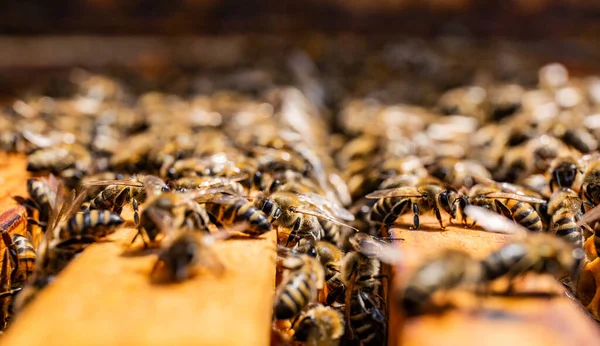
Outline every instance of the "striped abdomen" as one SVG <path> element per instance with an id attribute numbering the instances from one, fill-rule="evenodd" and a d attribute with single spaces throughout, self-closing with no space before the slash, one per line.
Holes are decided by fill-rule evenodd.
<path id="1" fill-rule="evenodd" d="M 324 240 L 333 244 L 338 244 L 340 240 L 340 225 L 338 225 L 330 221 L 322 219 L 319 219 L 319 222 L 324 232 L 323 236 L 323 240 Z"/>
<path id="2" fill-rule="evenodd" d="M 248 222 L 249 226 L 245 232 L 251 235 L 256 236 L 260 235 L 271 230 L 271 225 L 265 213 L 258 209 L 252 202 L 240 197 L 228 204 L 224 204 L 206 203 L 206 210 L 217 219 L 218 222 L 225 226 L 231 226 L 243 222 Z"/>
<path id="3" fill-rule="evenodd" d="M 310 287 L 308 271 L 298 270 L 297 271 L 291 272 L 288 278 L 282 282 L 274 303 L 274 313 L 276 319 L 288 319 L 293 317 L 312 301 L 316 290 Z"/>
<path id="4" fill-rule="evenodd" d="M 27 182 L 28 193 L 29 193 L 31 199 L 36 203 L 39 208 L 39 218 L 40 222 L 47 222 L 49 217 L 51 207 L 50 206 L 49 196 L 52 192 L 49 186 L 44 182 L 40 180 L 34 179 L 28 179 Z"/>
<path id="5" fill-rule="evenodd" d="M 522 244 L 516 243 L 512 243 L 504 246 L 491 254 L 481 262 L 483 273 L 482 281 L 491 281 L 514 271 L 516 265 L 526 257 L 528 252 L 528 248 Z M 523 270 L 512 273 L 514 276 L 522 274 Z"/>
<path id="6" fill-rule="evenodd" d="M 563 238 L 577 248 L 583 248 L 584 239 L 582 229 L 578 226 L 575 214 L 568 208 L 561 208 L 552 215 L 549 232 Z"/>
<path id="7" fill-rule="evenodd" d="M 501 202 L 510 210 L 513 220 L 517 223 L 531 231 L 536 232 L 541 232 L 543 228 L 542 220 L 536 210 L 528 203 L 521 201 L 509 199 Z"/>
<path id="8" fill-rule="evenodd" d="M 59 228 L 58 240 L 81 239 L 96 240 L 104 237 L 112 233 L 116 227 L 125 221 L 118 215 L 107 210 L 87 210 L 89 211 L 80 212 L 70 219 L 64 226 Z"/>
<path id="9" fill-rule="evenodd" d="M 394 197 L 390 198 L 382 198 L 377 201 L 371 210 L 370 219 L 374 224 L 392 225 L 398 217 L 408 211 L 412 203 L 410 198 L 402 197 Z"/>
<path id="10" fill-rule="evenodd" d="M 372 302 L 379 299 L 375 297 L 368 299 L 365 292 L 359 290 L 352 293 L 349 320 L 350 325 L 355 335 L 360 341 L 362 345 L 381 345 L 385 344 L 386 328 L 386 317 L 384 314 L 385 309 L 382 302 L 380 306 L 374 306 Z"/>
<path id="11" fill-rule="evenodd" d="M 131 187 L 127 186 L 109 185 L 103 190 L 93 199 L 90 202 L 89 208 L 92 210 L 107 210 L 119 214 L 121 213 L 123 206 L 130 202 L 131 198 Z"/>
<path id="12" fill-rule="evenodd" d="M 28 238 L 18 234 L 14 234 L 12 238 L 13 244 L 12 248 L 10 249 L 12 257 L 16 259 L 16 265 L 11 274 L 11 285 L 13 288 L 20 287 L 24 287 L 28 280 L 33 275 L 36 264 L 36 251 Z"/>

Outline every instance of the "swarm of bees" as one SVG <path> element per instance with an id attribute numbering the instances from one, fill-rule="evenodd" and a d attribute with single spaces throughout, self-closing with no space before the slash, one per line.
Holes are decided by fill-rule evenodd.
<path id="1" fill-rule="evenodd" d="M 600 164 L 596 112 L 600 103 L 598 79 L 571 79 L 563 65 L 553 64 L 540 68 L 537 87 L 500 82 L 452 88 L 436 94 L 437 103 L 421 106 L 389 103 L 390 95 L 384 97 L 339 91 L 336 97 L 321 92 L 336 83 L 315 73 L 318 66 L 307 55 L 298 53 L 289 62 L 296 86 L 276 85 L 276 78 L 252 79 L 252 74 L 228 76 L 246 86 L 238 90 L 216 79 L 210 92 L 197 92 L 185 97 L 163 92 L 135 92 L 116 78 L 79 71 L 72 76 L 73 92 L 69 97 L 28 96 L 1 110 L 8 123 L 0 122 L 0 147 L 5 151 L 27 154 L 29 171 L 35 176 L 28 181 L 29 196 L 14 198 L 29 210 L 28 235 L 1 234 L 6 248 L 1 272 L 3 327 L 88 245 L 105 240 L 124 223 L 123 209 L 131 209 L 137 233 L 131 242 L 156 252 L 156 262 L 148 277 L 154 283 L 185 281 L 201 266 L 218 276 L 226 269 L 212 245 L 232 237 L 254 238 L 277 231 L 277 265 L 280 276 L 273 305 L 273 333 L 282 344 L 332 345 L 341 344 L 382 345 L 386 342 L 388 306 L 386 266 L 402 263 L 403 253 L 389 233 L 403 215 L 410 215 L 409 229 L 420 229 L 422 214 L 433 213 L 442 231 L 450 224 L 514 234 L 515 239 L 483 259 L 474 259 L 466 252 L 449 249 L 421 262 L 401 289 L 391 292 L 391 301 L 408 316 L 427 313 L 438 308 L 434 295 L 458 288 L 483 287 L 500 278 L 512 279 L 529 273 L 550 274 L 576 287 L 581 268 L 591 259 L 583 244 L 590 237 L 600 250 L 600 208 Z M 290 322 L 283 330 L 281 321 Z"/>

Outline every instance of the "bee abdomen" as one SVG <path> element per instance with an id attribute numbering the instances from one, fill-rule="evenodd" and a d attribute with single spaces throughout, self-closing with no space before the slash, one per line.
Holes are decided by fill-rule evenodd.
<path id="1" fill-rule="evenodd" d="M 406 198 L 400 197 L 402 198 L 382 198 L 378 200 L 373 207 L 370 215 L 370 219 L 372 222 L 377 224 L 392 225 L 398 217 L 406 211 L 410 200 Z"/>
<path id="2" fill-rule="evenodd" d="M 235 222 L 240 222 L 247 221 L 250 223 L 250 227 L 248 229 L 248 233 L 254 235 L 258 235 L 262 234 L 271 230 L 271 225 L 266 214 L 254 206 L 254 203 L 248 202 L 241 207 L 236 214 Z"/>
<path id="3" fill-rule="evenodd" d="M 65 239 L 75 237 L 79 237 L 83 235 L 104 236 L 111 229 L 123 223 L 124 221 L 119 215 L 106 210 L 90 210 L 78 213 L 68 221 L 66 229 L 61 229 L 59 235 L 59 239 Z"/>
<path id="4" fill-rule="evenodd" d="M 283 289 L 276 298 L 274 310 L 276 320 L 277 319 L 287 319 L 291 318 L 301 311 L 309 302 L 311 295 L 311 290 L 306 276 L 302 273 L 298 273 L 282 284 L 285 285 Z"/>
<path id="5" fill-rule="evenodd" d="M 527 248 L 521 244 L 509 244 L 494 252 L 482 261 L 481 263 L 483 271 L 483 281 L 492 281 L 510 272 L 514 265 L 527 256 Z"/>
<path id="6" fill-rule="evenodd" d="M 551 228 L 551 232 L 558 236 L 563 238 L 575 246 L 579 248 L 583 246 L 583 235 L 580 229 L 577 225 L 574 216 L 565 215 L 562 212 L 559 216 L 552 219 L 554 219 Z"/>
<path id="7" fill-rule="evenodd" d="M 516 201 L 508 200 L 507 205 L 511 211 L 514 221 L 531 231 L 537 232 L 542 231 L 543 225 L 541 219 L 539 215 L 531 205 L 525 202 L 520 201 L 514 202 Z"/>

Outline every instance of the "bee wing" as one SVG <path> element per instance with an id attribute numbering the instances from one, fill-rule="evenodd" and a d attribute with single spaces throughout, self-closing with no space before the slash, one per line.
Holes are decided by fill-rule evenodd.
<path id="1" fill-rule="evenodd" d="M 143 183 L 131 180 L 98 180 L 96 181 L 91 181 L 83 183 L 82 186 L 86 187 L 101 186 L 117 185 L 122 186 L 130 186 L 143 187 L 144 185 Z"/>
<path id="2" fill-rule="evenodd" d="M 499 188 L 505 192 L 509 192 L 514 194 L 523 195 L 524 195 L 522 188 L 521 188 L 516 185 L 504 182 L 496 182 L 496 181 L 489 178 L 477 175 L 473 175 L 472 177 L 475 181 L 475 182 L 487 185 L 495 186 Z"/>
<path id="3" fill-rule="evenodd" d="M 484 208 L 472 205 L 465 206 L 465 213 L 483 227 L 486 231 L 498 233 L 512 234 L 523 237 L 527 235 L 528 230 L 522 226 L 507 218 Z"/>
<path id="4" fill-rule="evenodd" d="M 337 203 L 330 201 L 323 197 L 319 195 L 314 193 L 307 192 L 305 193 L 300 193 L 295 195 L 295 197 L 302 201 L 311 205 L 323 212 L 339 218 L 346 221 L 354 221 L 354 215 Z"/>
<path id="5" fill-rule="evenodd" d="M 529 203 L 538 204 L 546 203 L 546 200 L 538 198 L 520 194 L 509 193 L 505 192 L 493 192 L 488 194 L 487 194 L 483 197 L 490 198 L 496 198 L 509 199 L 521 201 Z"/>
<path id="6" fill-rule="evenodd" d="M 589 225 L 600 218 L 600 205 L 598 205 L 591 209 L 582 216 L 577 223 L 578 227 L 586 224 Z"/>
<path id="7" fill-rule="evenodd" d="M 168 237 L 173 234 L 172 229 L 173 231 L 173 220 L 172 216 L 167 211 L 154 208 L 146 210 L 146 214 L 150 218 L 160 231 Z"/>
<path id="8" fill-rule="evenodd" d="M 359 232 L 359 230 L 351 226 L 339 221 L 332 217 L 326 214 L 317 211 L 306 209 L 294 207 L 293 206 L 290 210 L 290 211 L 314 216 L 320 219 L 326 220 L 331 222 L 337 225 L 355 230 L 355 231 Z"/>
<path id="9" fill-rule="evenodd" d="M 140 186 L 144 186 L 146 192 L 149 196 L 153 196 L 155 195 L 157 190 L 164 191 L 169 189 L 166 183 L 160 178 L 156 176 L 152 175 L 147 175 L 142 178 L 142 185 Z"/>
<path id="10" fill-rule="evenodd" d="M 193 200 L 199 203 L 229 204 L 234 202 L 235 200 L 243 197 L 236 196 L 228 194 L 220 193 L 224 190 L 216 188 L 218 189 L 195 190 L 185 194 L 185 200 Z"/>
<path id="11" fill-rule="evenodd" d="M 401 187 L 399 188 L 394 188 L 390 189 L 378 190 L 366 195 L 366 198 L 373 199 L 385 198 L 396 197 L 420 197 L 423 195 L 417 191 L 412 187 Z"/>
<path id="12" fill-rule="evenodd" d="M 62 206 L 65 210 L 64 215 L 67 220 L 71 218 L 80 211 L 81 206 L 87 197 L 87 188 L 85 188 L 77 194 L 76 194 L 74 189 L 71 193 L 72 197 L 69 202 Z"/>

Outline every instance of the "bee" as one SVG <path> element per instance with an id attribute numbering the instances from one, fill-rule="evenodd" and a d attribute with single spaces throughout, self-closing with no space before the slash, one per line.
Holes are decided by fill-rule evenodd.
<path id="1" fill-rule="evenodd" d="M 296 254 L 286 251 L 284 256 L 278 258 L 278 265 L 285 269 L 283 278 L 276 291 L 274 305 L 274 318 L 278 320 L 291 318 L 298 314 L 307 306 L 311 303 L 316 301 L 319 291 L 324 287 L 324 269 L 317 259 L 308 255 L 300 254 Z"/>
<path id="2" fill-rule="evenodd" d="M 67 247 L 79 251 L 89 244 L 100 240 L 113 233 L 117 227 L 121 225 L 125 221 L 119 215 L 106 210 L 87 210 L 76 214 L 54 230 L 55 234 L 54 241 L 56 242 L 55 246 L 60 247 Z"/>
<path id="3" fill-rule="evenodd" d="M 593 206 L 600 204 L 600 160 L 597 155 L 588 155 L 582 158 L 582 160 L 585 164 L 585 170 L 583 174 L 583 178 L 579 194 L 582 199 L 588 203 Z"/>
<path id="4" fill-rule="evenodd" d="M 106 186 L 101 192 L 90 201 L 89 210 L 107 210 L 117 214 L 121 214 L 122 208 L 127 204 L 131 203 L 134 213 L 134 223 L 139 224 L 138 203 L 145 201 L 148 195 L 153 196 L 169 190 L 168 186 L 160 178 L 150 175 L 136 175 L 127 180 L 112 180 L 92 181 L 84 183 L 83 186 L 87 187 L 100 186 Z"/>
<path id="5" fill-rule="evenodd" d="M 272 219 L 274 224 L 290 229 L 290 232 L 287 243 L 288 245 L 293 238 L 309 236 L 316 240 L 322 239 L 323 235 L 323 230 L 319 221 L 321 219 L 340 226 L 351 227 L 336 219 L 338 217 L 343 220 L 352 221 L 354 218 L 352 214 L 338 204 L 330 201 L 319 195 L 312 193 L 302 193 L 276 192 L 266 196 L 259 196 L 255 201 L 256 206 L 262 210 Z"/>
<path id="6" fill-rule="evenodd" d="M 219 240 L 222 240 L 228 237 L 230 233 L 223 230 L 212 235 L 195 232 L 188 230 L 180 230 L 163 241 L 161 250 L 155 263 L 151 271 L 150 278 L 155 282 L 179 282 L 191 277 L 193 268 L 200 266 L 208 269 L 216 275 L 220 275 L 224 270 L 224 266 L 220 261 L 212 246 Z M 241 229 L 246 227 L 245 223 L 237 225 L 235 227 Z"/>
<path id="7" fill-rule="evenodd" d="M 582 202 L 575 191 L 565 187 L 554 192 L 549 199 L 547 211 L 551 218 L 548 232 L 557 236 L 562 237 L 576 248 L 583 248 L 584 237 L 582 228 L 577 223 L 582 216 Z"/>
<path id="8" fill-rule="evenodd" d="M 419 214 L 433 210 L 439 223 L 441 228 L 445 229 L 440 211 L 442 209 L 450 214 L 451 210 L 451 202 L 457 194 L 455 190 L 432 182 L 423 182 L 414 187 L 410 186 L 376 191 L 365 196 L 371 199 L 378 199 L 371 211 L 370 216 L 370 221 L 377 225 L 381 225 L 385 227 L 390 227 L 400 215 L 404 214 L 410 211 L 414 214 L 412 229 L 418 229 L 420 222 Z"/>
<path id="9" fill-rule="evenodd" d="M 326 299 L 326 303 L 329 305 L 333 304 L 336 300 L 344 291 L 344 285 L 341 279 L 341 264 L 344 254 L 336 245 L 326 241 L 317 241 L 306 239 L 301 239 L 296 245 L 298 252 L 307 254 L 316 257 L 324 268 L 325 274 L 325 283 L 328 293 Z"/>
<path id="10" fill-rule="evenodd" d="M 354 335 L 352 336 L 359 340 L 361 345 L 371 345 L 373 346 L 385 344 L 387 329 L 387 317 L 385 313 L 386 308 L 384 300 L 378 295 L 373 292 L 360 289 L 352 292 L 348 316 L 348 323 Z"/>
<path id="11" fill-rule="evenodd" d="M 482 271 L 481 283 L 493 281 L 503 276 L 510 280 L 509 290 L 511 290 L 513 279 L 528 273 L 550 274 L 559 279 L 567 277 L 575 277 L 585 257 L 584 249 L 574 246 L 564 239 L 551 234 L 541 232 L 531 233 L 527 229 L 483 208 L 468 205 L 465 212 L 479 223 L 487 231 L 507 233 L 512 233 L 520 237 L 499 248 L 481 261 Z"/>
<path id="12" fill-rule="evenodd" d="M 503 215 L 533 232 L 537 232 L 542 231 L 543 227 L 542 219 L 532 204 L 543 204 L 547 202 L 540 198 L 528 196 L 522 193 L 504 192 L 501 187 L 506 185 L 496 185 L 477 184 L 469 190 L 468 195 L 464 195 L 458 198 L 453 206 L 451 215 L 454 220 L 458 209 L 462 212 L 467 205 L 473 205 L 483 207 Z M 466 218 L 463 213 L 462 217 L 463 223 L 466 223 Z M 471 227 L 475 225 L 474 222 Z"/>
<path id="13" fill-rule="evenodd" d="M 12 266 L 11 279 L 11 288 L 23 288 L 35 271 L 36 255 L 36 251 L 31 242 L 28 238 L 19 234 L 14 234 L 11 236 L 6 230 L 2 230 L 2 239 L 8 251 Z"/>
<path id="14" fill-rule="evenodd" d="M 268 207 L 271 204 L 265 203 L 263 211 L 252 202 L 245 198 L 240 196 L 236 196 L 223 193 L 218 189 L 214 194 L 208 195 L 203 198 L 196 199 L 197 202 L 205 204 L 206 211 L 211 215 L 218 224 L 227 227 L 242 222 L 248 222 L 248 227 L 244 233 L 253 236 L 259 236 L 272 230 L 271 220 L 276 220 L 279 216 L 279 212 L 275 210 L 271 211 L 272 206 Z"/>
<path id="15" fill-rule="evenodd" d="M 339 345 L 339 339 L 343 336 L 345 328 L 345 321 L 343 315 L 338 311 L 333 308 L 317 304 L 304 311 L 302 311 L 295 320 L 292 326 L 295 340 L 312 346 Z"/>
<path id="16" fill-rule="evenodd" d="M 82 178 L 84 174 L 88 172 L 91 166 L 92 162 L 91 154 L 83 147 L 77 144 L 72 144 L 67 146 L 62 146 L 43 148 L 36 151 L 28 155 L 27 170 L 31 172 L 42 172 L 47 171 L 61 176 L 67 178 L 74 178 L 78 179 Z"/>
<path id="17" fill-rule="evenodd" d="M 474 185 L 473 176 L 482 176 L 491 179 L 492 175 L 484 166 L 474 161 L 468 160 L 460 160 L 456 158 L 449 157 L 445 157 L 435 161 L 437 162 L 430 167 L 429 168 L 430 174 L 434 177 L 439 179 L 443 182 L 457 188 L 466 187 L 468 188 Z"/>
<path id="18" fill-rule="evenodd" d="M 398 301 L 402 310 L 406 315 L 411 316 L 421 314 L 434 308 L 433 303 L 433 297 L 436 292 L 454 289 L 460 285 L 475 284 L 480 281 L 481 273 L 481 269 L 479 263 L 472 258 L 469 254 L 463 251 L 448 249 L 438 253 L 434 256 L 423 261 L 421 265 L 417 267 L 410 277 L 408 278 L 406 286 L 398 292 Z"/>
<path id="19" fill-rule="evenodd" d="M 184 204 L 187 203 L 180 194 L 172 192 L 166 192 L 155 196 L 145 202 L 142 206 L 138 226 L 138 231 L 132 240 L 132 244 L 136 240 L 138 236 L 141 237 L 145 247 L 155 244 L 157 237 L 167 229 L 174 229 L 176 225 L 182 225 L 184 218 Z"/>
<path id="20" fill-rule="evenodd" d="M 8 250 L 4 250 L 2 265 L 0 272 L 0 331 L 6 329 L 12 318 L 13 314 L 13 298 L 15 294 L 19 292 L 22 288 L 13 288 L 11 281 L 11 268 L 10 264 L 11 262 L 9 258 Z"/>
<path id="21" fill-rule="evenodd" d="M 199 176 L 183 177 L 170 182 L 171 189 L 181 192 L 185 192 L 189 190 L 210 188 L 213 189 L 221 189 L 226 192 L 235 195 L 242 196 L 246 194 L 246 188 L 239 182 L 247 178 L 243 175 L 238 177 L 221 177 Z"/>
<path id="22" fill-rule="evenodd" d="M 556 185 L 559 188 L 571 188 L 575 181 L 577 174 L 580 170 L 578 162 L 574 157 L 570 156 L 563 157 L 559 157 L 553 160 L 550 169 L 551 178 L 549 184 L 550 191 L 553 192 Z"/>

